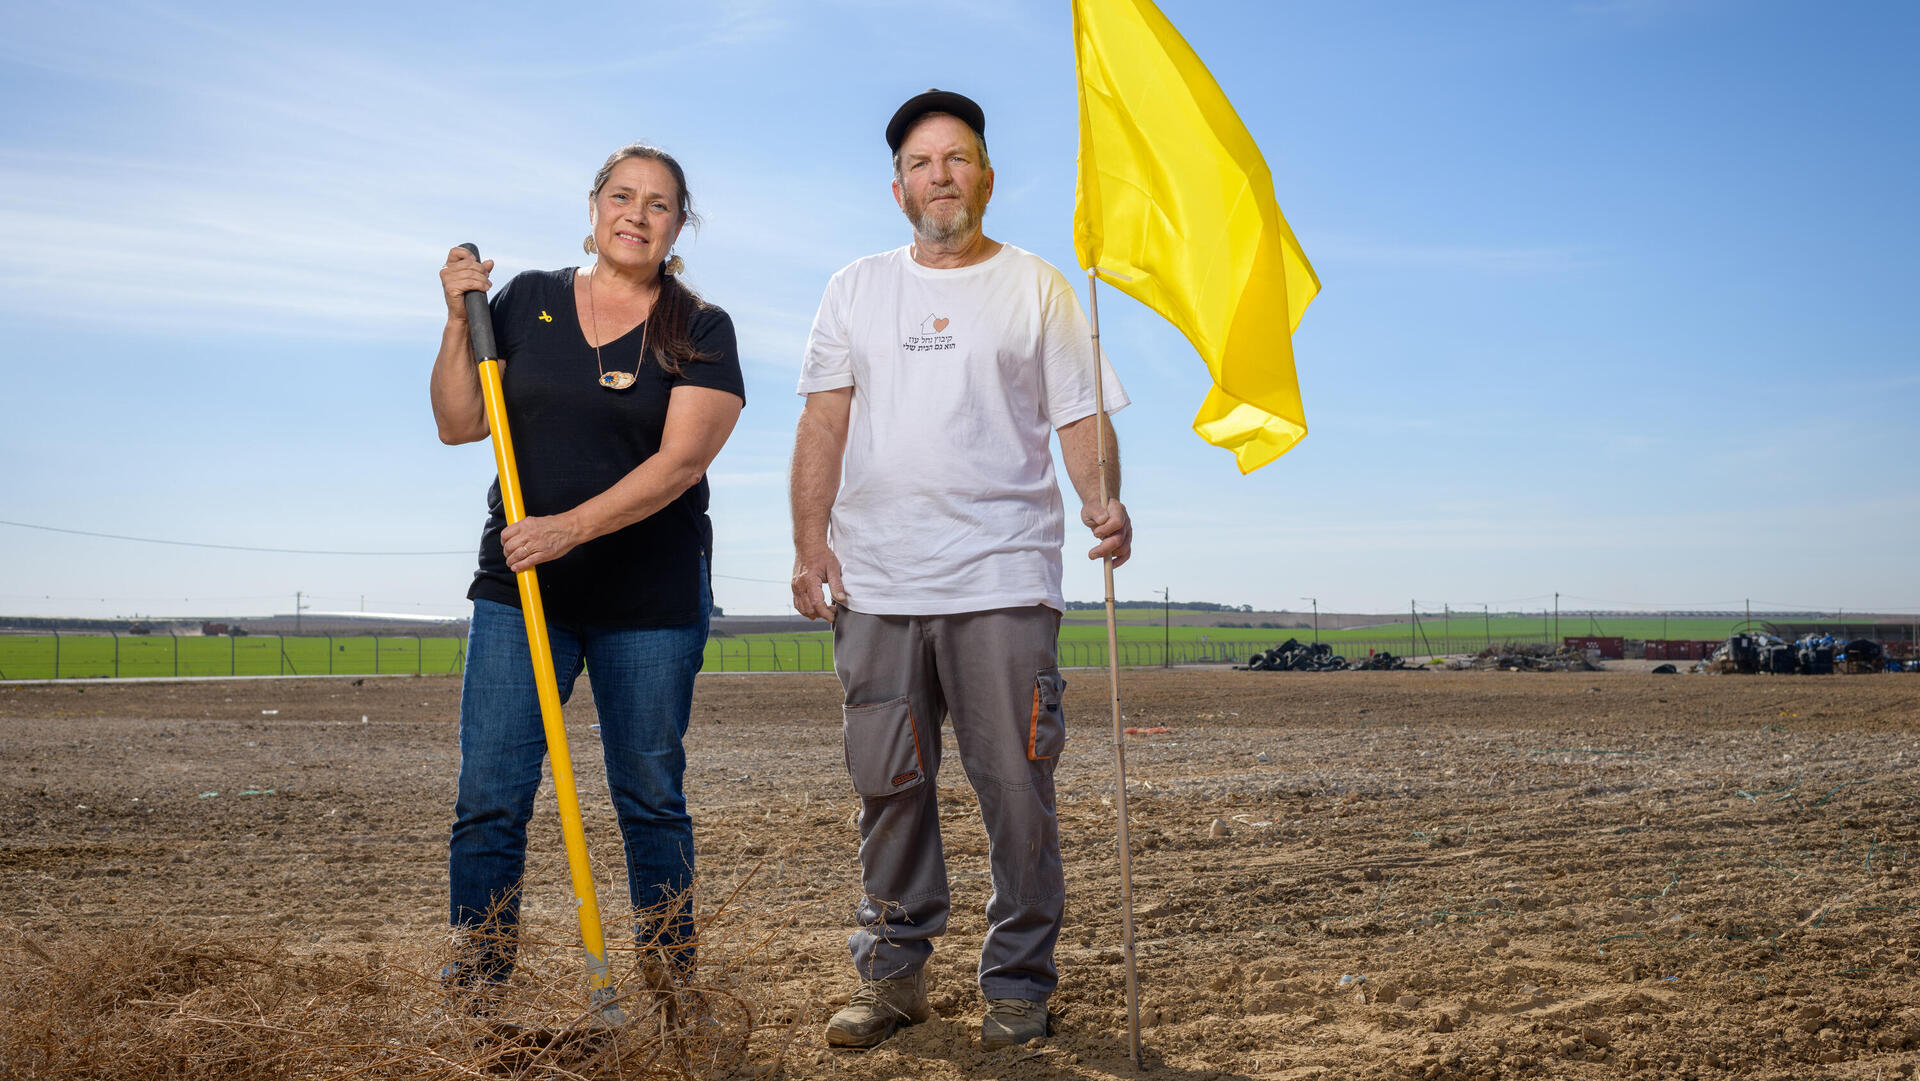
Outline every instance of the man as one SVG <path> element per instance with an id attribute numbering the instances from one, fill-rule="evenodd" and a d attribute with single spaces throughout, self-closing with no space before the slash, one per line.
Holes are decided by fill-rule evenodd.
<path id="1" fill-rule="evenodd" d="M 834 624 L 836 667 L 845 691 L 844 732 L 848 765 L 859 796 L 863 899 L 850 945 L 860 985 L 827 1027 L 829 1044 L 864 1049 L 929 1016 L 925 965 L 948 919 L 949 900 L 935 788 L 943 716 L 951 719 L 959 754 L 986 821 L 993 886 L 978 981 L 989 1006 L 981 1026 L 983 1047 L 1006 1047 L 1048 1034 L 1046 1001 L 1058 982 L 1053 956 L 1065 902 L 1052 773 L 1066 736 L 1057 661 L 1064 512 L 1049 447 L 1049 431 L 1058 431 L 1062 454 L 1096 544 L 1088 556 L 1124 562 L 1132 548 L 1111 424 L 1096 412 L 1091 335 L 1072 289 L 1061 272 L 1027 252 L 986 237 L 980 225 L 994 186 L 980 106 L 960 94 L 933 90 L 906 101 L 887 126 L 896 202 L 913 226 L 911 245 L 854 262 L 831 279 L 813 325 L 798 389 L 807 398 L 797 434 L 791 477 L 796 563 L 792 584 L 796 610 Z M 1103 361 L 1106 406 L 1117 411 L 1128 399 Z M 1097 443 L 1102 427 L 1108 449 L 1107 503 L 1101 504 Z"/>

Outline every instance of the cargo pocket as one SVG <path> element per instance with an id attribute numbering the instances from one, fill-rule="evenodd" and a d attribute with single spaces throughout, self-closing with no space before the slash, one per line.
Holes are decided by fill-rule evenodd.
<path id="1" fill-rule="evenodd" d="M 884 703 L 843 707 L 843 733 L 846 764 L 856 793 L 864 797 L 886 797 L 910 788 L 924 781 L 924 768 L 909 699 L 904 696 Z"/>
<path id="2" fill-rule="evenodd" d="M 1062 700 L 1065 682 L 1056 667 L 1039 671 L 1036 677 L 1027 740 L 1027 756 L 1029 760 L 1039 761 L 1057 757 L 1063 749 L 1066 736 Z"/>

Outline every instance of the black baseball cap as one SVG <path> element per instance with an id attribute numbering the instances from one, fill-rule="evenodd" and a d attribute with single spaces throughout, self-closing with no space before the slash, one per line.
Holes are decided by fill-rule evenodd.
<path id="1" fill-rule="evenodd" d="M 919 118 L 929 113 L 938 112 L 951 114 L 966 122 L 974 131 L 984 136 L 985 119 L 981 107 L 972 100 L 958 93 L 936 89 L 930 89 L 909 99 L 896 111 L 886 128 L 886 140 L 891 151 L 898 152 L 909 130 Z"/>

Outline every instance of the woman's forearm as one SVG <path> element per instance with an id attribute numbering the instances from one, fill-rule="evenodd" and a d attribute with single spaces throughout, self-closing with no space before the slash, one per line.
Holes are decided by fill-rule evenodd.
<path id="1" fill-rule="evenodd" d="M 477 366 L 474 362 L 468 338 L 468 326 L 465 318 L 449 316 L 430 378 L 430 397 L 439 437 L 446 444 L 464 444 L 486 439 L 490 434 Z"/>
<path id="2" fill-rule="evenodd" d="M 738 419 L 742 401 L 730 393 L 702 388 L 684 387 L 675 391 L 659 451 L 640 464 L 612 487 L 563 514 L 581 542 L 599 537 L 644 520 L 672 502 L 700 481 L 726 441 Z"/>

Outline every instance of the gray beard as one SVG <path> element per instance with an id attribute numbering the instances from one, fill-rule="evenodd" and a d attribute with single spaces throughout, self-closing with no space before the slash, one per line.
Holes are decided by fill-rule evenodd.
<path id="1" fill-rule="evenodd" d="M 956 209 L 944 223 L 935 221 L 933 216 L 922 207 L 915 213 L 908 215 L 916 234 L 930 241 L 944 242 L 965 234 L 977 227 L 977 222 L 968 205 L 961 199 Z"/>

